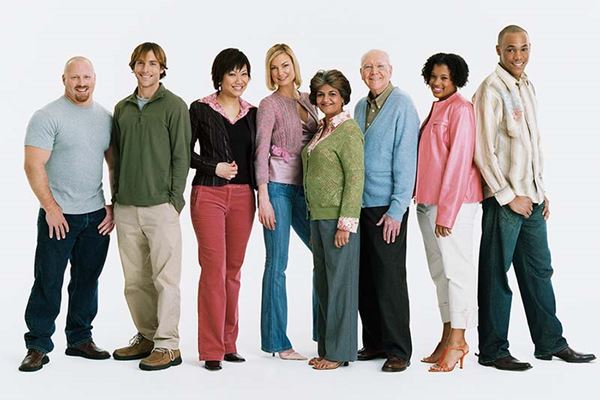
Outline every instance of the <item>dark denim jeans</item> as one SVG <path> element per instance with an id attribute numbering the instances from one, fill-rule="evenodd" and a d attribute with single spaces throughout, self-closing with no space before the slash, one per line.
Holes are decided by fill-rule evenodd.
<path id="1" fill-rule="evenodd" d="M 562 326 L 556 315 L 555 299 L 551 281 L 553 272 L 547 238 L 546 222 L 542 216 L 543 204 L 534 204 L 532 216 L 526 218 L 514 212 L 507 206 L 501 207 L 494 197 L 484 200 L 483 205 L 482 232 L 479 261 L 479 280 L 478 291 L 479 313 L 479 360 L 485 363 L 509 355 L 508 331 L 512 294 L 507 278 L 507 274 L 512 262 L 525 310 L 531 336 L 535 346 L 535 355 L 544 355 L 551 354 L 566 347 L 567 343 L 562 334 Z"/>
<path id="2" fill-rule="evenodd" d="M 107 214 L 103 208 L 92 213 L 73 215 L 64 214 L 70 229 L 65 239 L 49 238 L 49 230 L 44 209 L 40 209 L 38 220 L 37 246 L 35 256 L 34 274 L 35 278 L 25 313 L 25 320 L 29 331 L 24 335 L 27 349 L 34 349 L 47 353 L 53 350 L 54 346 L 51 337 L 55 330 L 55 320 L 60 310 L 61 294 L 65 269 L 69 260 L 71 265 L 70 271 L 71 277 L 68 287 L 69 301 L 65 332 L 68 346 L 74 346 L 91 340 L 92 321 L 97 314 L 97 295 L 98 279 L 104 265 L 109 245 L 109 236 L 99 235 L 97 227 Z"/>
<path id="3" fill-rule="evenodd" d="M 287 303 L 285 271 L 287 267 L 290 236 L 290 228 L 292 228 L 305 245 L 309 247 L 310 231 L 310 225 L 307 214 L 304 192 L 302 186 L 270 182 L 268 188 L 270 201 L 274 210 L 276 224 L 274 230 L 263 229 L 266 253 L 265 267 L 262 284 L 261 329 L 261 347 L 264 352 L 280 352 L 293 347 L 286 333 L 287 323 Z M 316 295 L 313 290 L 313 340 L 316 340 Z"/>

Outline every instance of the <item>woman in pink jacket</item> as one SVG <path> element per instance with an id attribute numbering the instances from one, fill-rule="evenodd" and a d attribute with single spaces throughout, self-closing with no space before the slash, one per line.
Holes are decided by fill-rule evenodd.
<path id="1" fill-rule="evenodd" d="M 477 279 L 473 248 L 473 230 L 478 204 L 482 199 L 481 177 L 473 161 L 475 142 L 475 123 L 473 105 L 458 93 L 456 89 L 465 86 L 468 78 L 468 65 L 459 55 L 439 53 L 429 57 L 422 70 L 422 76 L 436 98 L 429 115 L 422 126 L 419 144 L 417 178 L 415 197 L 417 204 L 417 215 L 424 242 L 430 273 L 436 287 L 439 307 L 443 323 L 442 339 L 431 355 L 421 361 L 435 364 L 430 368 L 430 372 L 450 372 L 459 362 L 462 369 L 464 357 L 470 351 L 465 339 L 465 328 L 476 326 L 477 310 Z"/>

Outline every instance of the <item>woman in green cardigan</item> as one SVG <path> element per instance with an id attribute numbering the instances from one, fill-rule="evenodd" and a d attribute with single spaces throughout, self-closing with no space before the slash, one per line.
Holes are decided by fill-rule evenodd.
<path id="1" fill-rule="evenodd" d="M 314 264 L 314 282 L 319 304 L 317 324 L 318 340 L 318 356 L 308 362 L 317 370 L 334 369 L 356 359 L 357 331 L 359 248 L 358 224 L 364 180 L 363 136 L 359 127 L 343 109 L 344 105 L 349 103 L 351 90 L 349 82 L 339 70 L 318 71 L 310 83 L 310 101 L 326 115 L 319 123 L 318 131 L 302 152 L 305 194 L 311 227 L 311 241 Z"/>

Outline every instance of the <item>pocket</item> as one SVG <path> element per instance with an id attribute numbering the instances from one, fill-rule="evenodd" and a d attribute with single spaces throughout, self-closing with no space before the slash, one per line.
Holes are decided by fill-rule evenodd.
<path id="1" fill-rule="evenodd" d="M 507 205 L 500 207 L 500 218 L 507 222 L 511 223 L 512 224 L 516 224 L 520 223 L 522 218 L 524 218 L 524 217 L 514 211 Z"/>
<path id="2" fill-rule="evenodd" d="M 442 143 L 448 148 L 450 145 L 449 141 L 448 128 L 448 123 L 445 121 L 441 121 L 437 122 L 432 122 L 432 133 L 436 140 L 437 141 Z"/>

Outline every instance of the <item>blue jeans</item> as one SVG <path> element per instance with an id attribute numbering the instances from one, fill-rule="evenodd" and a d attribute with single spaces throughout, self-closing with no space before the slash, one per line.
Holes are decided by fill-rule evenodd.
<path id="1" fill-rule="evenodd" d="M 97 295 L 98 279 L 104 265 L 109 245 L 109 236 L 100 235 L 97 228 L 106 215 L 106 210 L 104 208 L 90 213 L 74 215 L 64 214 L 70 229 L 65 239 L 57 240 L 56 236 L 50 239 L 45 210 L 40 209 L 37 222 L 38 228 L 34 270 L 34 282 L 25 313 L 25 320 L 29 330 L 25 335 L 26 347 L 47 353 L 53 350 L 54 346 L 51 337 L 55 330 L 55 320 L 59 313 L 64 274 L 69 260 L 71 265 L 70 273 L 71 277 L 68 287 L 69 300 L 65 331 L 68 346 L 74 346 L 91 341 L 92 322 L 97 312 Z"/>
<path id="2" fill-rule="evenodd" d="M 479 314 L 479 359 L 483 362 L 489 362 L 509 355 L 509 343 L 507 339 L 511 306 L 512 292 L 508 284 L 507 274 L 512 262 L 526 313 L 531 337 L 535 346 L 535 355 L 547 355 L 559 351 L 568 345 L 562 334 L 562 326 L 556 315 L 555 298 L 551 282 L 553 272 L 547 238 L 546 222 L 542 216 L 543 204 L 534 204 L 531 216 L 526 218 L 514 212 L 507 206 L 501 207 L 493 197 L 483 201 L 482 233 L 479 262 L 479 283 L 478 292 Z"/>
<path id="3" fill-rule="evenodd" d="M 270 182 L 268 186 L 269 197 L 273 208 L 276 222 L 274 230 L 263 229 L 266 252 L 265 267 L 262 284 L 261 331 L 261 347 L 264 352 L 278 352 L 293 348 L 286 334 L 287 322 L 287 303 L 285 271 L 287 267 L 291 226 L 306 246 L 310 248 L 310 224 L 308 219 L 304 192 L 302 186 Z M 313 289 L 313 341 L 316 335 L 316 297 Z"/>

